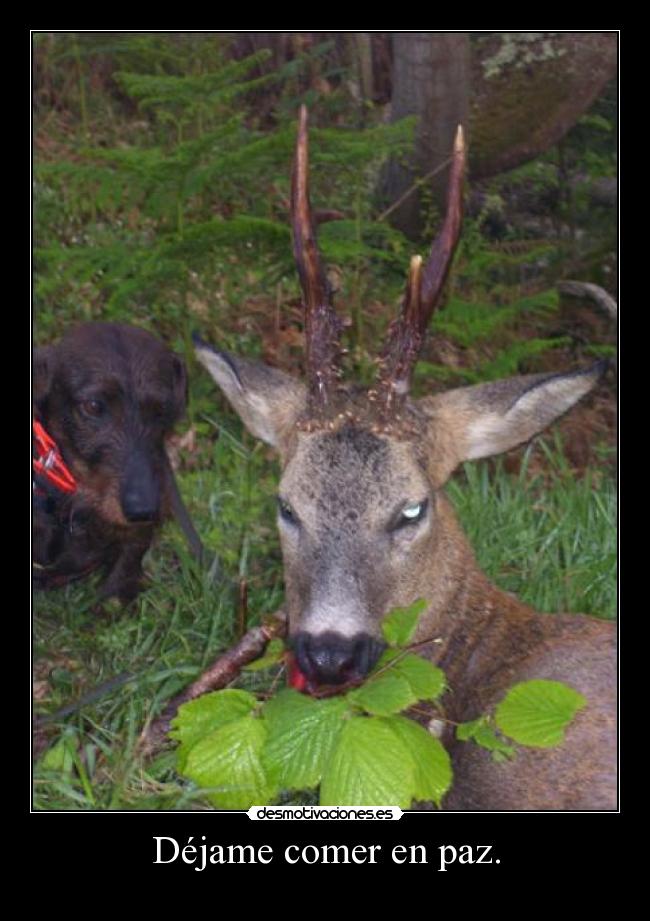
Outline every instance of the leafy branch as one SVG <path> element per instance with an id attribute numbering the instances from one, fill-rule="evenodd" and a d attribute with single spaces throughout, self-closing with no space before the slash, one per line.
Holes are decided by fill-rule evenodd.
<path id="1" fill-rule="evenodd" d="M 436 702 L 447 688 L 443 671 L 411 651 L 418 621 L 427 604 L 420 600 L 408 608 L 392 611 L 381 627 L 388 647 L 367 679 L 358 686 L 332 697 L 307 696 L 290 687 L 264 700 L 247 691 L 231 689 L 215 691 L 190 700 L 200 685 L 214 687 L 214 675 L 232 680 L 233 671 L 246 665 L 240 647 L 256 645 L 243 641 L 213 666 L 210 680 L 197 682 L 171 722 L 170 737 L 178 742 L 177 770 L 200 787 L 215 808 L 243 809 L 276 801 L 282 791 L 319 790 L 320 805 L 397 805 L 406 809 L 415 801 L 432 801 L 439 807 L 453 780 L 451 758 L 441 742 L 405 713 L 421 701 Z M 569 721 L 586 701 L 576 691 L 558 682 L 530 681 L 515 685 L 496 709 L 494 717 L 486 715 L 455 727 L 458 741 L 471 741 L 491 751 L 497 761 L 514 755 L 514 747 L 499 737 L 496 730 L 521 744 L 543 747 L 560 744 Z M 158 723 L 157 739 L 179 701 L 177 697 Z M 264 659 L 267 666 L 282 661 L 283 652 L 278 649 Z"/>

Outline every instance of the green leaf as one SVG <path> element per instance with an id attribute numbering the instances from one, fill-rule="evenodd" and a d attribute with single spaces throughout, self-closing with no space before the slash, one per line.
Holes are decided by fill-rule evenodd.
<path id="1" fill-rule="evenodd" d="M 400 712 L 417 702 L 418 698 L 413 692 L 409 682 L 391 669 L 375 678 L 372 677 L 360 687 L 346 695 L 349 701 L 370 713 L 382 716 Z"/>
<path id="2" fill-rule="evenodd" d="M 413 798 L 422 801 L 433 800 L 439 808 L 442 798 L 451 785 L 453 774 L 449 754 L 440 742 L 414 721 L 402 716 L 390 716 L 384 721 L 396 734 L 408 749 L 415 766 L 414 777 Z"/>
<path id="3" fill-rule="evenodd" d="M 267 736 L 267 730 L 262 719 L 247 715 L 223 725 L 194 746 L 187 757 L 184 774 L 202 788 L 211 788 L 208 798 L 215 807 L 225 809 L 247 809 L 254 805 L 267 805 L 277 793 L 277 788 L 268 777 L 262 764 L 261 755 Z"/>
<path id="4" fill-rule="evenodd" d="M 421 598 L 406 608 L 395 608 L 387 615 L 382 624 L 382 633 L 387 643 L 391 646 L 405 646 L 412 640 L 420 617 L 427 607 L 427 602 Z"/>
<path id="5" fill-rule="evenodd" d="M 387 648 L 381 655 L 371 674 L 375 674 L 383 670 L 388 666 L 397 661 L 399 658 L 404 656 L 404 649 Z"/>
<path id="6" fill-rule="evenodd" d="M 446 688 L 446 678 L 444 672 L 427 660 L 415 654 L 407 653 L 403 650 L 388 648 L 381 656 L 369 681 L 373 679 L 373 675 L 394 674 L 407 681 L 415 700 L 426 700 L 438 698 Z"/>
<path id="7" fill-rule="evenodd" d="M 194 746 L 210 733 L 221 726 L 239 718 L 250 712 L 257 704 L 256 698 L 247 692 L 234 689 L 227 689 L 206 694 L 181 706 L 176 717 L 172 722 L 172 729 L 169 733 L 170 737 L 181 742 L 177 755 L 177 768 L 180 773 L 184 771 L 188 755 Z"/>
<path id="8" fill-rule="evenodd" d="M 252 672 L 266 669 L 275 665 L 282 661 L 285 649 L 285 644 L 281 639 L 276 638 L 271 640 L 263 656 L 244 666 L 243 670 Z"/>
<path id="9" fill-rule="evenodd" d="M 280 788 L 302 790 L 317 787 L 342 728 L 345 714 L 349 712 L 349 707 L 344 697 L 334 697 L 322 700 L 317 700 L 289 689 L 281 692 L 266 705 L 263 712 L 268 728 L 268 737 L 263 754 L 263 763 L 269 776 Z"/>
<path id="10" fill-rule="evenodd" d="M 69 774 L 73 765 L 73 750 L 69 738 L 63 736 L 55 745 L 48 749 L 41 759 L 40 766 L 44 769 Z"/>
<path id="11" fill-rule="evenodd" d="M 417 655 L 410 653 L 396 661 L 392 667 L 393 671 L 408 682 L 411 689 L 417 700 L 426 700 L 438 698 L 446 688 L 446 681 L 444 672 L 427 660 Z"/>
<path id="12" fill-rule="evenodd" d="M 456 729 L 457 740 L 464 741 L 472 740 L 481 746 L 492 752 L 494 760 L 503 760 L 506 756 L 511 757 L 516 752 L 513 747 L 499 738 L 488 720 L 488 716 L 481 716 L 475 720 L 460 724 Z"/>
<path id="13" fill-rule="evenodd" d="M 571 687 L 560 682 L 543 680 L 531 680 L 517 685 L 511 689 L 495 711 L 496 724 L 500 730 L 521 744 L 539 747 L 550 747 L 563 742 L 565 729 L 578 710 L 585 706 L 586 702 L 585 698 Z"/>
<path id="14" fill-rule="evenodd" d="M 399 736 L 382 719 L 374 717 L 352 717 L 344 723 L 331 759 L 324 773 L 320 793 L 320 804 L 326 806 L 342 805 L 351 806 L 398 806 L 408 809 L 413 797 L 415 784 L 414 780 L 415 764 L 407 747 Z"/>

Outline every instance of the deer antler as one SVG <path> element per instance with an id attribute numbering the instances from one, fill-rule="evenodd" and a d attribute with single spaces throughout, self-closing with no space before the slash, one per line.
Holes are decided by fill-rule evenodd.
<path id="1" fill-rule="evenodd" d="M 421 348 L 427 326 L 440 299 L 460 233 L 462 214 L 462 189 L 466 155 L 463 130 L 459 124 L 455 139 L 449 182 L 447 210 L 443 226 L 434 242 L 426 265 L 422 269 L 422 259 L 418 255 L 412 259 L 400 316 L 390 326 L 387 341 L 381 356 L 378 384 L 378 399 L 385 415 L 390 414 L 409 392 L 411 374 Z"/>
<path id="2" fill-rule="evenodd" d="M 341 323 L 335 313 L 332 303 L 331 291 L 317 247 L 308 188 L 308 155 L 307 110 L 303 104 L 300 110 L 298 133 L 292 180 L 291 201 L 291 214 L 294 252 L 302 288 L 305 319 L 306 362 L 309 390 L 309 407 L 312 414 L 323 413 L 328 406 L 333 385 L 338 375 L 338 357 Z"/>

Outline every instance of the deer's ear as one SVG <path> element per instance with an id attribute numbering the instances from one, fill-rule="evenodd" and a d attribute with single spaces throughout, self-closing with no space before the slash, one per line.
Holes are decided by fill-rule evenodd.
<path id="1" fill-rule="evenodd" d="M 201 364 L 208 370 L 246 426 L 253 435 L 274 447 L 280 447 L 284 435 L 296 421 L 306 407 L 306 387 L 287 374 L 258 362 L 236 357 L 228 353 L 216 350 L 198 338 L 194 337 L 196 355 Z"/>
<path id="2" fill-rule="evenodd" d="M 607 368 L 607 361 L 600 361 L 586 369 L 570 373 L 527 375 L 458 389 L 417 401 L 418 405 L 429 419 L 428 432 L 435 457 L 436 478 L 443 483 L 459 463 L 502 453 L 529 440 L 563 414 L 594 387 Z"/>

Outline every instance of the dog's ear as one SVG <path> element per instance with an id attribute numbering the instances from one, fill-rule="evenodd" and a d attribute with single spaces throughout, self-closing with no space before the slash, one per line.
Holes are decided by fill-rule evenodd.
<path id="1" fill-rule="evenodd" d="M 33 354 L 32 371 L 32 400 L 34 408 L 39 412 L 43 411 L 50 391 L 53 375 L 54 357 L 55 347 L 51 346 L 43 346 L 35 349 Z"/>
<path id="2" fill-rule="evenodd" d="M 181 357 L 174 353 L 172 356 L 172 380 L 174 407 L 174 415 L 176 420 L 180 419 L 183 415 L 186 409 L 188 401 L 188 377 L 185 363 Z"/>

